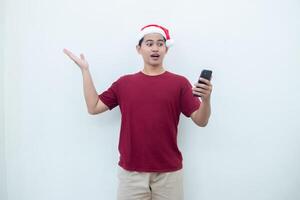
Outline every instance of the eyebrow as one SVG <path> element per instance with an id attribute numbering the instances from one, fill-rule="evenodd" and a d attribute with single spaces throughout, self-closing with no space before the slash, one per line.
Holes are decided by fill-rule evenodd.
<path id="1" fill-rule="evenodd" d="M 154 40 L 149 39 L 144 42 L 146 42 L 150 41 L 153 42 Z M 160 39 L 156 41 L 160 41 L 164 42 L 164 40 L 163 39 Z"/>

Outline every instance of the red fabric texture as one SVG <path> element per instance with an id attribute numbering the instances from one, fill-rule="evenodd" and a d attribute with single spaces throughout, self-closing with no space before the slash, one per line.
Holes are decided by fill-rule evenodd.
<path id="1" fill-rule="evenodd" d="M 105 91 L 99 95 L 100 100 L 111 109 L 119 105 L 122 116 L 119 141 L 119 148 L 120 156 L 119 165 L 125 169 L 130 171 L 149 172 L 168 172 L 178 170 L 182 168 L 182 155 L 177 144 L 177 129 L 181 112 L 188 117 L 199 108 L 201 103 L 199 98 L 193 96 L 192 91 L 192 86 L 185 77 L 166 71 L 164 73 L 154 76 L 147 75 L 142 72 L 123 76 L 116 81 Z"/>

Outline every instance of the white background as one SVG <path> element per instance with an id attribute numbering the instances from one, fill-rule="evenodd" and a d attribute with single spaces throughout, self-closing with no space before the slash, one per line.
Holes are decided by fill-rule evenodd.
<path id="1" fill-rule="evenodd" d="M 184 159 L 184 183 L 186 200 L 300 200 L 300 145 L 299 106 L 300 68 L 300 2 L 296 0 L 228 0 L 168 1 L 114 0 L 108 1 L 80 0 L 2 0 L 0 5 L 1 21 L 1 57 L 0 146 L 0 200 L 100 200 L 115 200 L 117 185 L 118 139 L 120 123 L 120 115 L 118 107 L 111 111 L 95 116 L 88 115 L 83 96 L 81 72 L 62 52 L 63 47 L 69 48 L 77 54 L 83 52 L 90 63 L 90 68 L 98 93 L 104 91 L 121 75 L 137 72 L 142 69 L 143 63 L 141 57 L 135 52 L 136 35 L 142 26 L 151 23 L 156 23 L 167 26 L 176 43 L 166 56 L 165 65 L 167 70 L 186 76 L 192 83 L 196 81 L 202 68 L 213 69 L 212 115 L 208 126 L 200 129 L 189 119 L 181 115 L 178 140 Z"/>

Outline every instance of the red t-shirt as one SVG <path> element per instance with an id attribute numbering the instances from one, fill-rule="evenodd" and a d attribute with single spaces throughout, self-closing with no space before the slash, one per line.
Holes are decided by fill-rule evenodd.
<path id="1" fill-rule="evenodd" d="M 188 117 L 199 108 L 200 104 L 199 98 L 193 96 L 192 87 L 188 80 L 184 77 L 167 71 L 159 75 L 151 76 L 147 75 L 140 71 L 138 73 L 122 76 L 116 81 L 105 91 L 98 97 L 111 109 L 119 105 L 122 117 L 119 141 L 119 148 L 120 156 L 119 165 L 125 169 L 130 171 L 149 172 L 168 172 L 178 170 L 182 168 L 182 156 L 177 145 L 177 130 L 180 113 Z"/>

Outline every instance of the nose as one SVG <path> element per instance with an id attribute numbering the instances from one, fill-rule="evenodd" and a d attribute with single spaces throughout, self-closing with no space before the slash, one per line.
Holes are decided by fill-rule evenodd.
<path id="1" fill-rule="evenodd" d="M 158 51 L 159 51 L 159 46 L 157 44 L 153 44 L 155 45 L 152 45 L 152 49 L 151 50 L 155 52 Z"/>

